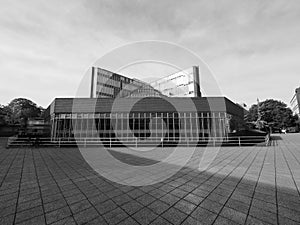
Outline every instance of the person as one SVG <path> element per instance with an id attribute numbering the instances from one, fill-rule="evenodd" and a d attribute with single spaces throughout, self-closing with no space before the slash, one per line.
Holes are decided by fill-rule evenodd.
<path id="1" fill-rule="evenodd" d="M 286 133 L 286 129 L 284 128 L 283 127 L 282 131 L 285 135 Z"/>

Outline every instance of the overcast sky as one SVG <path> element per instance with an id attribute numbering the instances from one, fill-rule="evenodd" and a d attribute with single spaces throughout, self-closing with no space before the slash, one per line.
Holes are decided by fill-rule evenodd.
<path id="1" fill-rule="evenodd" d="M 254 104 L 257 98 L 261 99 L 274 98 L 288 103 L 293 95 L 295 88 L 300 86 L 300 1 L 267 1 L 263 0 L 255 1 L 213 1 L 209 0 L 205 1 L 135 1 L 131 0 L 113 1 L 90 0 L 86 1 L 67 1 L 59 0 L 51 1 L 33 0 L 19 1 L 10 0 L 1 2 L 0 15 L 0 104 L 6 104 L 15 97 L 26 97 L 46 108 L 55 97 L 70 97 L 74 96 L 82 77 L 89 67 L 100 57 L 118 47 L 134 41 L 157 40 L 172 42 L 192 50 L 198 55 L 210 66 L 221 89 L 223 94 L 235 102 L 244 102 L 248 105 Z"/>

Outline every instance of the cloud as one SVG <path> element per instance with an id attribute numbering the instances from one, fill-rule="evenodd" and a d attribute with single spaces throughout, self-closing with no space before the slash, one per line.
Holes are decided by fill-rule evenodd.
<path id="1" fill-rule="evenodd" d="M 297 25 L 300 20 L 300 4 L 296 1 L 239 1 L 235 0 L 219 1 L 174 1 L 168 0 L 159 2 L 126 0 L 122 1 L 95 0 L 63 1 L 15 1 L 3 1 L 0 10 L 0 64 L 1 102 L 4 103 L 23 93 L 36 100 L 39 105 L 47 106 L 55 96 L 73 96 L 82 76 L 90 65 L 98 58 L 118 46 L 134 41 L 153 39 L 174 42 L 192 50 L 204 59 L 214 70 L 225 95 L 237 101 L 245 101 L 249 104 L 255 97 L 250 94 L 240 95 L 241 88 L 229 88 L 235 78 L 235 87 L 244 87 L 251 92 L 251 87 L 256 79 L 268 84 L 271 75 L 276 83 L 276 89 L 269 92 L 287 102 L 291 96 L 294 88 L 300 85 L 295 82 L 300 71 L 296 60 L 299 56 L 300 27 Z M 258 87 L 256 95 L 266 96 L 268 92 Z M 248 79 L 249 86 L 243 82 Z M 153 73 L 157 73 L 157 69 L 153 68 Z M 23 86 L 27 87 L 25 91 Z"/>

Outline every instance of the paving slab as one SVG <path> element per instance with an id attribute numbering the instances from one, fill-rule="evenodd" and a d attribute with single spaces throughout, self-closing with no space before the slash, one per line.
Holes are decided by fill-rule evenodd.
<path id="1" fill-rule="evenodd" d="M 209 148 L 197 147 L 191 159 L 176 173 L 156 183 L 144 186 L 136 186 L 126 185 L 112 181 L 94 171 L 84 159 L 77 148 L 11 148 L 7 149 L 1 143 L 0 152 L 0 224 L 118 224 L 292 224 L 300 224 L 300 134 L 290 134 L 274 135 L 272 146 L 220 147 L 216 156 L 206 170 L 199 170 L 198 166 L 204 151 L 215 151 L 215 148 Z M 122 175 L 127 182 L 139 179 L 146 180 L 161 176 L 158 169 L 163 168 L 167 170 L 176 168 L 179 159 L 173 158 L 171 163 L 159 164 L 159 168 L 147 171 L 148 166 L 157 164 L 162 156 L 164 156 L 173 150 L 169 148 L 160 148 L 157 152 L 164 150 L 162 154 L 153 156 L 144 147 L 141 152 L 115 148 L 112 155 L 119 160 L 134 166 L 144 166 L 146 172 L 143 178 L 141 171 L 135 175 L 134 170 L 122 171 Z M 116 172 L 116 167 L 111 169 Z"/>

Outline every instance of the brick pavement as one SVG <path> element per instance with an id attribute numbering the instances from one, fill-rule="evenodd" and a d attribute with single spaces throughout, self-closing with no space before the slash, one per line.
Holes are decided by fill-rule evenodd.
<path id="1" fill-rule="evenodd" d="M 300 134 L 279 135 L 270 147 L 257 146 L 253 147 L 223 147 L 213 162 L 207 170 L 200 172 L 197 168 L 202 151 L 200 147 L 186 166 L 173 176 L 162 182 L 153 185 L 141 187 L 134 187 L 117 184 L 102 177 L 92 170 L 82 158 L 78 150 L 69 148 L 18 148 L 6 149 L 0 146 L 0 224 L 131 224 L 296 224 L 300 224 Z M 124 153 L 114 152 L 115 157 L 123 158 L 134 163 L 147 164 L 152 160 L 129 155 Z"/>

